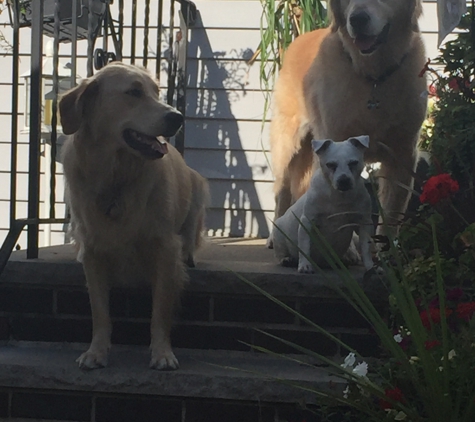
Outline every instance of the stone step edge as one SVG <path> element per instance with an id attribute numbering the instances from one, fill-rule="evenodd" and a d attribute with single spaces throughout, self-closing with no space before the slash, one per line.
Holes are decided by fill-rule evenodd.
<path id="1" fill-rule="evenodd" d="M 305 365 L 286 359 L 257 353 L 210 350 L 175 349 L 175 353 L 180 363 L 180 369 L 176 371 L 156 371 L 148 368 L 149 353 L 146 347 L 126 346 L 114 346 L 110 354 L 109 367 L 90 371 L 79 369 L 74 360 L 86 349 L 86 345 L 76 344 L 44 343 L 25 342 L 13 344 L 0 345 L 0 389 L 33 389 L 69 391 L 85 391 L 93 393 L 143 395 L 196 398 L 205 398 L 276 403 L 317 402 L 317 395 L 292 385 L 323 390 L 343 391 L 346 382 L 329 374 L 328 369 L 320 365 Z M 306 363 L 313 363 L 307 359 Z"/>
<path id="2" fill-rule="evenodd" d="M 291 272 L 281 272 L 275 265 L 243 262 L 234 262 L 231 268 L 223 268 L 213 262 L 204 262 L 193 269 L 189 269 L 190 280 L 186 286 L 186 291 L 191 293 L 206 294 L 249 295 L 262 296 L 257 290 L 240 279 L 240 275 L 248 281 L 276 297 L 286 297 L 321 298 L 342 299 L 339 294 L 332 286 L 344 287 L 344 283 L 335 271 L 325 270 L 324 276 L 317 274 L 310 275 L 300 274 L 295 270 Z M 25 260 L 9 261 L 4 271 L 0 276 L 0 283 L 5 285 L 18 286 L 22 285 L 73 288 L 85 288 L 85 279 L 82 264 L 75 262 L 55 262 L 39 260 Z M 387 300 L 387 290 L 378 276 L 370 277 L 365 277 L 361 268 L 351 268 L 351 273 L 371 298 L 377 300 Z"/>

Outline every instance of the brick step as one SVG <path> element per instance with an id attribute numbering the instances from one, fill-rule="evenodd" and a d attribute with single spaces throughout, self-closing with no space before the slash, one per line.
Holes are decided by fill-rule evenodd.
<path id="1" fill-rule="evenodd" d="M 230 241 L 226 243 L 212 242 L 200 253 L 197 269 L 190 269 L 190 281 L 183 296 L 182 304 L 172 336 L 174 347 L 198 349 L 218 349 L 248 351 L 251 345 L 263 346 L 280 353 L 290 353 L 294 350 L 257 332 L 256 327 L 328 356 L 340 355 L 338 347 L 294 315 L 266 298 L 238 278 L 238 274 L 280 299 L 290 307 L 321 326 L 367 356 L 378 354 L 377 341 L 372 335 L 366 322 L 331 288 L 332 284 L 343 285 L 336 275 L 330 270 L 323 276 L 298 274 L 295 270 L 278 266 L 272 259 L 272 253 L 262 245 L 246 241 Z M 22 251 L 15 252 L 0 279 L 0 340 L 63 342 L 88 342 L 91 336 L 91 323 L 89 303 L 82 266 L 75 261 L 72 246 L 66 245 L 42 249 L 38 260 L 26 260 Z M 111 313 L 114 321 L 113 344 L 145 345 L 149 343 L 149 317 L 151 313 L 151 298 L 149 289 L 114 289 L 111 295 Z M 356 268 L 353 272 L 356 277 L 362 278 L 362 269 Z M 369 292 L 374 295 L 375 289 L 370 288 Z"/>
<path id="2" fill-rule="evenodd" d="M 257 353 L 182 349 L 175 350 L 181 366 L 179 370 L 167 372 L 153 371 L 148 368 L 149 353 L 146 347 L 120 346 L 112 348 L 108 368 L 91 371 L 85 371 L 78 368 L 75 359 L 87 345 L 47 343 L 19 343 L 0 347 L 0 420 L 11 418 L 22 418 L 26 421 L 35 420 L 91 421 L 100 422 L 160 421 L 173 422 L 264 422 L 287 421 L 301 422 L 304 418 L 294 403 L 316 404 L 316 396 L 307 390 L 297 388 L 292 384 L 304 387 L 338 391 L 343 390 L 344 384 L 340 379 L 329 375 L 326 368 L 307 359 L 305 365 L 292 361 Z"/>

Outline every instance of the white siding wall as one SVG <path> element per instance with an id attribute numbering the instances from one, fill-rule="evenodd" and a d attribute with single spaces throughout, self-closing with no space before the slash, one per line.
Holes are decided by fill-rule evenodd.
<path id="1" fill-rule="evenodd" d="M 244 59 L 257 48 L 260 36 L 259 29 L 261 14 L 260 0 L 195 0 L 199 13 L 199 19 L 190 33 L 188 69 L 189 76 L 187 96 L 185 156 L 188 163 L 210 180 L 212 198 L 208 221 L 210 235 L 226 235 L 267 236 L 273 212 L 272 174 L 269 162 L 268 145 L 268 123 L 265 124 L 261 135 L 264 97 L 260 89 L 258 64 L 249 67 Z M 8 231 L 9 205 L 11 62 L 10 55 L 0 56 L 0 243 Z M 425 39 L 428 57 L 437 56 L 437 26 L 435 1 L 426 1 L 424 13 L 421 24 Z M 18 164 L 20 172 L 18 179 L 19 217 L 26 217 L 27 174 L 27 135 L 21 135 Z M 29 29 L 21 29 L 21 73 L 29 70 Z M 62 203 L 62 179 L 60 165 L 57 180 L 57 217 L 64 216 L 65 209 Z M 81 41 L 78 45 L 81 58 L 78 64 L 78 73 L 84 76 L 86 66 L 85 55 L 86 41 Z M 64 234 L 62 225 L 57 225 L 53 227 L 52 244 L 64 243 Z M 70 45 L 61 45 L 61 52 L 65 57 L 61 59 L 65 64 L 70 53 Z M 11 39 L 11 30 L 7 24 L 0 27 L 7 39 Z M 137 52 L 139 56 L 143 49 L 141 33 L 137 37 Z M 151 16 L 156 16 L 157 2 L 152 2 Z M 126 31 L 125 38 L 126 56 L 130 33 Z M 143 22 L 143 10 L 139 8 L 138 22 Z M 150 40 L 156 39 L 156 31 L 150 30 Z M 21 236 L 19 244 L 25 248 L 25 235 Z M 0 15 L 0 22 L 6 22 L 7 13 Z M 154 41 L 149 49 L 153 56 Z M 126 26 L 131 15 L 126 13 Z M 166 10 L 163 23 L 168 22 Z M 162 73 L 162 85 L 167 82 Z M 20 115 L 20 129 L 24 126 Z M 25 101 L 20 94 L 20 103 Z"/>

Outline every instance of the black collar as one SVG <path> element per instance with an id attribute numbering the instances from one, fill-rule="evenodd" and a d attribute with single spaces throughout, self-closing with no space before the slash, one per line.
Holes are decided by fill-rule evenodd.
<path id="1" fill-rule="evenodd" d="M 365 77 L 366 80 L 373 84 L 378 85 L 382 83 L 395 73 L 402 65 L 406 59 L 409 53 L 405 53 L 401 59 L 400 62 L 393 65 L 387 68 L 382 74 L 377 77 L 375 77 L 367 75 Z M 353 61 L 350 54 L 346 52 L 346 54 L 351 63 L 353 63 Z"/>
<path id="2" fill-rule="evenodd" d="M 366 79 L 370 82 L 376 84 L 380 84 L 382 83 L 395 73 L 402 65 L 406 59 L 409 53 L 405 53 L 407 54 L 404 54 L 399 63 L 397 63 L 387 68 L 379 77 L 375 78 L 371 76 L 366 76 Z"/>

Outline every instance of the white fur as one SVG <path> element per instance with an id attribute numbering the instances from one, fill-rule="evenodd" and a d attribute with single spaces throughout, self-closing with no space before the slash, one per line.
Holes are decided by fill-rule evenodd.
<path id="1" fill-rule="evenodd" d="M 320 165 L 313 175 L 309 190 L 288 209 L 285 214 L 276 220 L 273 234 L 275 256 L 285 265 L 298 259 L 298 272 L 303 273 L 314 273 L 309 257 L 318 265 L 328 265 L 325 259 L 320 245 L 311 241 L 318 239 L 318 234 L 309 235 L 314 225 L 341 259 L 346 254 L 355 252 L 350 247 L 354 231 L 359 235 L 361 256 L 365 269 L 370 270 L 373 266 L 370 246 L 373 229 L 371 214 L 371 200 L 361 175 L 364 165 L 364 152 L 369 146 L 369 136 L 358 136 L 339 143 L 331 140 L 312 141 L 312 146 L 320 161 Z"/>

